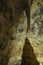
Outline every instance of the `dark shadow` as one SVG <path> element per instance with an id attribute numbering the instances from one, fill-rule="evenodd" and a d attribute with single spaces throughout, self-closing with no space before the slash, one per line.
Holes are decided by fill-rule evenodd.
<path id="1" fill-rule="evenodd" d="M 2 45 L 0 45 L 0 65 L 8 65 L 10 56 L 11 48 L 10 47 L 11 43 L 6 42 L 4 43 L 3 41 L 3 45 L 1 42 Z"/>
<path id="2" fill-rule="evenodd" d="M 7 54 L 6 55 L 4 54 L 5 55 L 1 54 L 0 57 L 0 65 L 8 65 L 9 59 L 10 56 Z M 6 52 L 5 51 L 5 53 L 6 53 Z"/>
<path id="3" fill-rule="evenodd" d="M 39 64 L 34 53 L 34 51 L 28 39 L 26 37 L 25 42 L 25 44 L 23 48 L 23 52 L 22 57 L 21 65 L 39 65 Z"/>

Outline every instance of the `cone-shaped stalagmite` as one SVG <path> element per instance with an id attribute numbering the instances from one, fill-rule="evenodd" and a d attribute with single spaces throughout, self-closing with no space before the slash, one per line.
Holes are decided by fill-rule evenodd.
<path id="1" fill-rule="evenodd" d="M 39 64 L 34 53 L 34 51 L 28 39 L 26 37 L 25 42 L 25 44 L 23 48 L 23 52 L 22 57 L 21 65 L 39 65 Z"/>

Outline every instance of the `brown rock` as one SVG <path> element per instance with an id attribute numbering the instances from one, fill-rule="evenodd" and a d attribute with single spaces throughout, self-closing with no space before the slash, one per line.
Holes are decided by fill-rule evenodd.
<path id="1" fill-rule="evenodd" d="M 25 44 L 23 48 L 22 60 L 21 65 L 39 65 L 39 64 L 34 53 L 34 51 L 31 45 L 31 44 L 27 38 L 25 40 Z"/>

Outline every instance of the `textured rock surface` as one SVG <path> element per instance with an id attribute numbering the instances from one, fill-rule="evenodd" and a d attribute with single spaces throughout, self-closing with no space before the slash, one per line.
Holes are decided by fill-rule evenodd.
<path id="1" fill-rule="evenodd" d="M 34 50 L 34 53 L 35 53 L 37 60 L 39 61 L 40 65 L 43 65 L 43 0 L 35 0 L 33 1 L 33 4 L 31 8 L 31 18 L 30 19 L 31 19 L 31 23 L 30 23 L 31 25 L 30 25 L 30 30 L 29 33 L 26 34 L 26 27 L 27 27 L 26 21 L 27 22 L 27 18 L 26 17 L 25 14 L 22 15 L 20 19 L 21 23 L 18 25 L 18 23 L 17 23 L 18 26 L 13 26 L 13 28 L 11 29 L 10 30 L 12 30 L 6 33 L 6 30 L 5 29 L 7 29 L 7 26 L 8 26 L 8 22 L 6 23 L 7 25 L 5 25 L 5 23 L 4 23 L 4 27 L 3 28 L 4 30 L 2 30 L 2 25 L 1 26 L 2 22 L 1 21 L 6 21 L 3 17 L 2 13 L 0 13 L 0 16 L 2 16 L 2 17 L 0 17 L 0 20 L 2 20 L 0 21 L 0 30 L 1 30 L 0 32 L 0 42 L 2 42 L 1 39 L 3 39 L 4 36 L 4 41 L 6 39 L 6 35 L 8 36 L 9 35 L 11 34 L 11 40 L 6 41 L 6 43 L 8 43 L 8 47 L 6 49 L 3 48 L 7 45 L 4 44 L 4 46 L 1 46 L 1 43 L 0 43 L 0 49 L 2 49 L 0 50 L 0 62 L 1 62 L 1 59 L 2 57 L 4 58 L 4 60 L 7 60 L 3 57 L 3 53 L 5 55 L 5 57 L 9 54 L 9 56 L 10 58 L 9 58 L 9 62 L 8 65 L 20 65 L 22 57 L 21 57 L 22 56 L 22 52 L 23 52 L 23 46 L 24 46 L 25 37 L 27 36 L 31 43 L 32 46 Z M 9 27 L 8 27 L 8 30 L 9 30 Z M 1 31 L 3 32 L 1 33 Z M 13 33 L 13 35 L 11 33 Z M 1 50 L 3 50 L 2 52 Z M 7 53 L 5 54 L 5 52 Z M 4 35 L 5 35 L 5 38 Z M 13 7 L 13 5 L 12 6 Z M 9 13 L 9 11 L 8 12 Z M 7 19 L 9 21 L 9 20 Z M 12 31 L 14 31 L 12 32 Z M 6 33 L 6 35 L 5 34 Z M 8 35 L 7 34 L 8 33 Z M 2 34 L 4 34 L 2 35 Z M 12 38 L 12 37 L 14 37 Z M 9 46 L 11 46 L 9 47 Z M 11 52 L 10 51 L 11 50 Z M 2 60 L 4 62 L 4 61 Z M 42 1 L 42 2 L 41 2 Z M 9 5 L 10 6 L 10 5 Z M 13 15 L 14 16 L 14 15 Z M 8 17 L 7 17 L 8 18 Z M 2 18 L 2 19 L 1 18 Z M 11 21 L 11 20 L 10 20 Z M 10 22 L 9 22 L 10 23 Z M 4 33 L 5 32 L 5 33 Z M 12 41 L 11 41 L 12 40 Z M 9 51 L 8 50 L 9 50 Z M 1 55 L 2 55 L 2 56 Z M 2 65 L 3 65 L 3 64 Z"/>
<path id="2" fill-rule="evenodd" d="M 14 52 L 12 53 L 14 55 L 15 54 L 16 55 L 16 53 L 17 53 L 17 55 L 18 55 L 19 59 L 21 59 L 21 53 L 24 45 L 24 39 L 25 39 L 25 37 L 27 36 L 31 43 L 32 46 L 34 50 L 35 55 L 36 55 L 37 59 L 39 61 L 40 65 L 43 65 L 43 1 L 42 0 L 35 0 L 35 1 L 33 1 L 33 4 L 31 8 L 31 23 L 30 23 L 31 25 L 30 25 L 30 32 L 26 35 L 25 30 L 20 33 L 20 31 L 17 28 L 18 32 L 16 33 L 17 35 L 15 36 L 17 40 L 20 40 L 18 41 L 18 45 L 15 46 L 17 51 L 18 50 L 18 52 L 15 53 Z M 21 27 L 22 30 L 22 27 L 25 29 L 25 26 L 23 27 L 23 25 L 25 25 L 26 24 L 26 22 L 23 25 L 20 25 L 20 27 L 18 26 L 20 30 L 20 27 Z M 20 48 L 21 47 L 21 51 L 20 51 L 20 49 L 18 50 L 18 48 Z M 14 61 L 14 58 L 12 57 L 12 60 Z M 25 21 L 26 21 L 26 18 L 25 18 Z M 19 54 L 19 51 L 20 51 L 20 54 Z M 20 45 L 19 47 L 18 45 Z M 17 63 L 18 63 L 18 60 Z M 20 42 L 20 44 L 19 43 Z M 15 42 L 16 43 L 16 42 Z M 17 47 L 16 46 L 17 46 Z M 19 55 L 18 54 L 19 54 Z M 17 56 L 16 56 L 17 57 Z M 11 60 L 11 59 L 10 60 Z M 19 65 L 19 64 L 18 64 Z"/>
<path id="3" fill-rule="evenodd" d="M 27 16 L 29 19 L 28 20 L 30 19 L 29 17 L 30 15 L 28 15 L 28 14 L 30 14 L 30 8 L 28 8 L 28 6 L 30 7 L 30 5 L 28 5 L 28 0 L 0 0 L 0 65 L 7 65 L 9 61 L 9 59 L 11 54 L 10 52 L 11 52 L 12 45 L 11 44 L 12 44 L 11 40 L 14 40 L 17 37 L 18 40 L 18 33 L 19 33 L 19 31 L 22 32 L 23 31 L 23 28 L 20 27 L 21 29 L 19 29 L 19 27 L 17 29 L 18 23 L 20 25 L 20 23 L 22 23 L 22 21 L 19 20 L 22 15 L 22 14 L 24 11 L 25 10 L 26 13 L 27 13 Z M 14 36 L 12 35 L 14 33 L 15 34 L 15 32 L 17 32 L 17 34 L 15 35 L 15 38 L 13 38 Z M 30 21 L 28 23 L 30 23 Z M 29 10 L 29 13 L 28 10 Z M 14 31 L 13 28 L 14 28 Z M 31 4 L 29 3 L 29 4 Z M 22 26 L 22 24 L 21 25 Z M 29 24 L 29 25 L 31 25 Z M 15 26 L 13 27 L 13 26 Z M 20 30 L 18 31 L 18 30 Z M 29 27 L 29 26 L 28 26 Z M 18 30 L 17 30 L 18 29 Z M 19 35 L 20 36 L 20 35 Z M 14 46 L 15 46 L 15 45 Z M 18 47 L 17 48 L 18 48 Z"/>
<path id="4" fill-rule="evenodd" d="M 31 12 L 31 32 L 33 32 L 34 35 L 35 35 L 35 37 L 37 37 L 37 40 L 42 41 L 43 42 L 43 4 L 42 3 L 43 1 L 42 0 L 36 1 L 34 2 L 33 7 L 34 9 L 32 9 L 33 12 Z M 37 3 L 35 4 L 35 3 Z M 35 5 L 35 6 L 34 6 Z"/>

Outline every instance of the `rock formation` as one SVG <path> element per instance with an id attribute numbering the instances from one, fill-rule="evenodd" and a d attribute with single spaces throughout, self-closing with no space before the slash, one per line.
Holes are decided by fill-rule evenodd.
<path id="1" fill-rule="evenodd" d="M 30 5 L 31 7 L 30 0 L 28 3 L 28 0 L 0 0 L 0 65 L 7 65 L 8 63 L 10 55 L 9 57 L 10 52 L 9 54 L 9 52 L 11 51 L 10 47 L 9 49 L 10 43 L 7 43 L 13 39 L 12 34 L 13 30 L 12 32 L 12 28 L 13 26 L 17 27 L 17 25 L 21 22 L 19 20 L 20 16 L 23 12 L 25 10 L 27 18 L 27 20 L 28 24 L 27 29 L 29 29 L 30 21 Z M 29 2 L 29 6 L 28 4 Z"/>
<path id="2" fill-rule="evenodd" d="M 25 40 L 25 44 L 24 44 L 22 57 L 21 65 L 39 65 L 39 64 L 34 53 L 34 51 L 31 45 L 31 44 L 27 38 Z"/>

